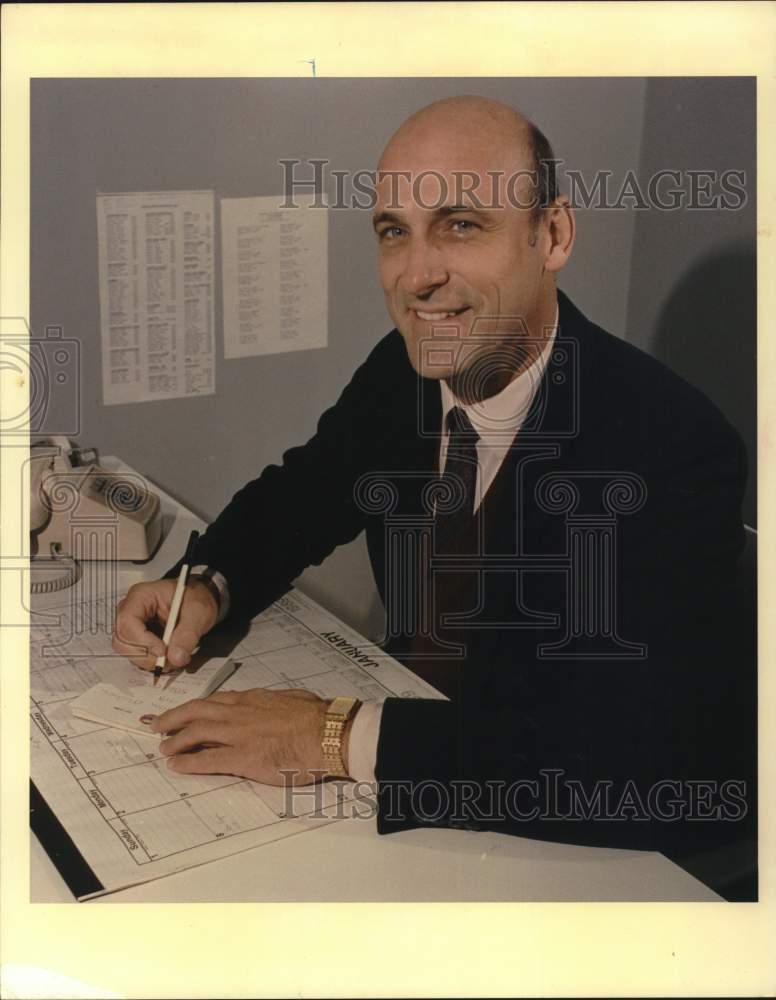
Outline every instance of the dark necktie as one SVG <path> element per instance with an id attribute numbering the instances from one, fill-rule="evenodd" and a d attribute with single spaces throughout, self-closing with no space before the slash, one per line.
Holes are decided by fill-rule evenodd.
<path id="1" fill-rule="evenodd" d="M 478 436 L 463 410 L 456 406 L 447 415 L 448 445 L 444 470 L 439 482 L 434 523 L 433 556 L 474 555 L 478 550 L 479 517 L 475 516 L 474 509 L 478 461 L 476 447 Z M 431 618 L 436 636 L 445 642 L 466 645 L 465 626 L 444 624 L 443 616 L 471 610 L 476 602 L 477 573 L 457 569 L 449 571 L 436 570 L 431 581 L 429 566 L 422 565 L 420 572 L 428 575 L 432 600 Z M 432 637 L 417 633 L 411 645 L 409 667 L 449 697 L 456 698 L 460 689 L 463 655 L 434 641 Z"/>
<path id="2" fill-rule="evenodd" d="M 435 519 L 435 552 L 440 555 L 451 554 L 472 554 L 476 552 L 476 524 L 474 509 L 478 462 L 476 447 L 478 436 L 465 412 L 460 407 L 454 407 L 447 415 L 448 445 L 445 465 L 441 481 L 443 488 L 437 504 Z"/>

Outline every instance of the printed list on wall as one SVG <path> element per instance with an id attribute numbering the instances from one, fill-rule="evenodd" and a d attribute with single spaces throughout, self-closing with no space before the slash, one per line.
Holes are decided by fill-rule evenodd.
<path id="1" fill-rule="evenodd" d="M 215 390 L 214 317 L 214 197 L 212 191 L 183 191 L 97 195 L 103 396 L 106 405 L 212 394 Z"/>
<path id="2" fill-rule="evenodd" d="M 294 195 L 295 208 L 282 208 L 284 195 L 221 200 L 224 324 L 224 353 L 226 359 L 327 347 L 327 208 L 311 208 L 315 195 Z"/>

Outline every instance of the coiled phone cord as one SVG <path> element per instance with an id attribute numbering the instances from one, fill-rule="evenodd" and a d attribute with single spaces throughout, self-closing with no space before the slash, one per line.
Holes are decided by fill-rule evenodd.
<path id="1" fill-rule="evenodd" d="M 61 547 L 60 543 L 54 543 L 51 548 L 52 558 L 58 563 L 66 567 L 65 573 L 52 580 L 31 583 L 31 594 L 49 594 L 63 590 L 75 584 L 81 578 L 81 570 L 80 565 L 74 558 L 61 552 Z"/>

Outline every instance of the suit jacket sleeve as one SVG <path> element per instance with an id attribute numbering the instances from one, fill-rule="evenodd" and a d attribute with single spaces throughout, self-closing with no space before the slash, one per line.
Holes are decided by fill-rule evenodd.
<path id="1" fill-rule="evenodd" d="M 354 485 L 380 445 L 381 435 L 378 418 L 385 381 L 375 376 L 385 367 L 386 339 L 377 345 L 343 391 L 337 402 L 320 417 L 315 435 L 305 444 L 285 451 L 281 465 L 268 465 L 258 477 L 239 490 L 199 540 L 193 560 L 221 572 L 227 581 L 230 599 L 228 620 L 248 620 L 288 590 L 292 582 L 307 566 L 320 564 L 334 548 L 355 538 L 364 526 L 364 517 L 354 498 Z M 177 575 L 180 562 L 165 575 Z"/>

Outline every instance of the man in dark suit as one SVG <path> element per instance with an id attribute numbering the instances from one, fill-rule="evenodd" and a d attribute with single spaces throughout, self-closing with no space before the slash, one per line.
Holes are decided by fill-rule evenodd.
<path id="1" fill-rule="evenodd" d="M 388 613 L 387 649 L 442 690 L 449 700 L 390 698 L 381 706 L 363 706 L 347 721 L 341 751 L 345 771 L 355 778 L 377 778 L 380 832 L 424 824 L 462 826 L 579 842 L 660 849 L 680 858 L 739 841 L 754 806 L 748 678 L 735 658 L 733 580 L 743 537 L 740 508 L 746 473 L 744 451 L 736 433 L 707 399 L 660 364 L 589 322 L 554 285 L 575 241 L 569 201 L 555 191 L 550 146 L 535 126 L 498 102 L 460 97 L 432 105 L 406 121 L 389 142 L 379 165 L 375 217 L 382 286 L 395 329 L 377 344 L 311 438 L 238 492 L 200 540 L 196 572 L 167 655 L 171 667 L 185 664 L 200 637 L 219 620 L 249 618 L 282 594 L 301 571 L 365 529 L 373 570 Z M 328 705 L 310 693 L 257 691 L 218 694 L 167 713 L 156 722 L 172 769 L 189 773 L 229 772 L 279 785 L 290 768 L 303 784 L 327 769 L 320 743 Z M 174 583 L 168 579 L 133 587 L 119 608 L 114 646 L 147 670 L 164 647 L 148 623 L 166 620 Z"/>

